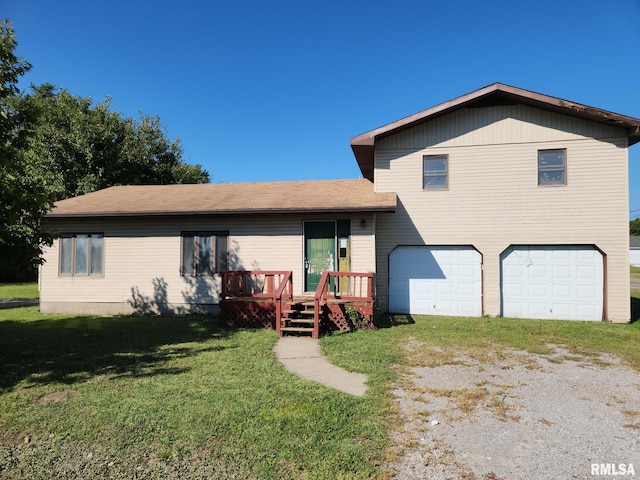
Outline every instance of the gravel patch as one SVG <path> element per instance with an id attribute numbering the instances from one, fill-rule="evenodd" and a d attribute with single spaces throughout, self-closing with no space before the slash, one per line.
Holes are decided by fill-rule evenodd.
<path id="1" fill-rule="evenodd" d="M 557 346 L 550 346 L 554 352 L 549 355 L 538 355 L 525 352 L 509 351 L 480 360 L 465 356 L 447 358 L 445 365 L 413 368 L 394 392 L 403 420 L 403 426 L 392 435 L 397 446 L 392 462 L 386 465 L 398 479 L 447 479 L 482 480 L 632 478 L 631 469 L 640 477 L 640 373 L 624 366 L 613 356 L 588 357 L 576 356 Z M 598 464 L 598 473 L 609 470 L 610 476 L 593 475 L 593 464 Z M 442 358 L 442 351 L 434 350 L 433 355 Z M 417 351 L 421 346 L 413 344 L 412 349 Z M 620 476 L 623 467 L 627 475 Z"/>

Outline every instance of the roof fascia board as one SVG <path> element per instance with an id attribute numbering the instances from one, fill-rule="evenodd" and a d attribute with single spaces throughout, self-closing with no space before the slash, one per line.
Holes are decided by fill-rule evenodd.
<path id="1" fill-rule="evenodd" d="M 94 218 L 141 217 L 174 217 L 185 216 L 240 215 L 242 216 L 260 214 L 296 214 L 300 213 L 304 214 L 315 213 L 319 214 L 336 213 L 394 213 L 396 210 L 396 205 L 391 206 L 382 206 L 327 208 L 303 209 L 267 209 L 227 210 L 205 211 L 165 211 L 143 212 L 85 212 L 58 214 L 51 212 L 44 217 L 48 219 Z"/>

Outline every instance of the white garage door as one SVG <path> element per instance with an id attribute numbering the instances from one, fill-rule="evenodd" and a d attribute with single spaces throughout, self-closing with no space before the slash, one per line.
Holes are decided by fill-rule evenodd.
<path id="1" fill-rule="evenodd" d="M 502 316 L 521 318 L 583 320 L 602 320 L 603 312 L 603 259 L 600 251 L 588 246 L 526 246 L 522 247 L 511 247 L 502 254 Z"/>
<path id="2" fill-rule="evenodd" d="M 474 248 L 466 246 L 429 247 L 423 246 L 401 246 L 391 252 L 389 260 L 389 311 L 396 313 L 465 316 L 482 316 L 481 256 Z"/>

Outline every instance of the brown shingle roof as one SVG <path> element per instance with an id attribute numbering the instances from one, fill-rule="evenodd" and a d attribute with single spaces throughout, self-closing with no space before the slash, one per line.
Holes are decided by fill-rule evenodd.
<path id="1" fill-rule="evenodd" d="M 585 119 L 616 126 L 626 129 L 628 140 L 630 146 L 640 141 L 640 119 L 626 116 L 546 95 L 499 83 L 490 85 L 409 116 L 357 136 L 351 138 L 351 146 L 362 173 L 365 178 L 373 179 L 374 145 L 377 138 L 387 136 L 462 108 L 492 106 L 512 104 L 521 104 Z"/>
<path id="2" fill-rule="evenodd" d="M 122 216 L 150 216 L 192 214 L 239 214 L 262 213 L 329 212 L 394 212 L 396 207 L 396 193 L 374 193 L 373 184 L 367 179 L 348 180 L 298 181 L 219 184 L 127 186 L 117 186 L 57 202 L 53 210 L 48 213 L 47 218 Z"/>

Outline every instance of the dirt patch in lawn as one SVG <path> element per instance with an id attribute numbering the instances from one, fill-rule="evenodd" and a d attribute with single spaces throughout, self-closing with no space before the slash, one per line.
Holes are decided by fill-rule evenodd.
<path id="1" fill-rule="evenodd" d="M 78 397 L 78 393 L 74 390 L 67 389 L 62 391 L 52 392 L 41 397 L 38 402 L 43 404 L 50 403 L 58 403 L 65 402 L 73 400 Z"/>
<path id="2" fill-rule="evenodd" d="M 516 351 L 504 351 L 499 354 L 458 355 L 414 344 L 408 347 L 430 367 L 413 367 L 394 392 L 402 417 L 402 426 L 392 434 L 396 447 L 391 453 L 387 466 L 399 480 L 415 478 L 480 480 L 487 479 L 590 479 L 594 470 L 616 472 L 633 470 L 640 476 L 640 372 L 627 368 L 612 356 L 591 357 L 573 354 L 555 345 L 548 356 Z"/>

